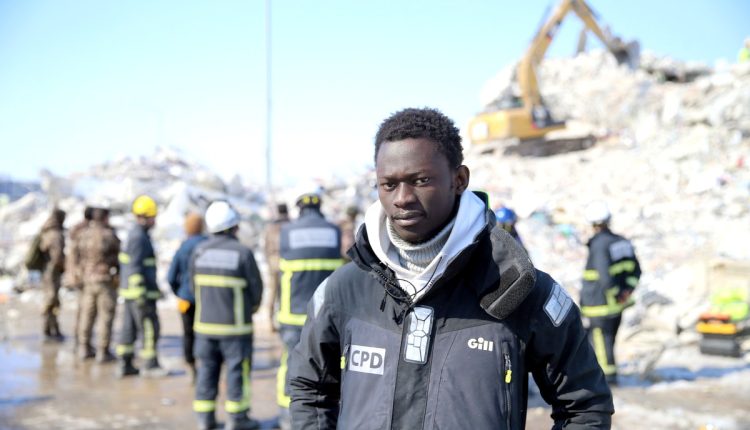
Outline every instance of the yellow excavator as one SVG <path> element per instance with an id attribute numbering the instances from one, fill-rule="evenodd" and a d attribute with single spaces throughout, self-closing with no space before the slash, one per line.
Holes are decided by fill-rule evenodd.
<path id="1" fill-rule="evenodd" d="M 620 38 L 612 36 L 603 30 L 597 22 L 596 14 L 584 0 L 562 0 L 549 18 L 540 26 L 527 51 L 515 70 L 514 82 L 518 89 L 517 93 L 500 98 L 488 106 L 485 111 L 472 119 L 469 124 L 469 138 L 474 145 L 510 139 L 517 140 L 521 149 L 531 142 L 537 143 L 535 152 L 528 155 L 545 155 L 562 151 L 549 148 L 544 151 L 545 137 L 550 131 L 565 129 L 564 121 L 554 121 L 542 99 L 537 80 L 537 69 L 563 20 L 572 11 L 582 20 L 586 28 L 595 34 L 615 57 L 620 64 L 626 64 L 632 68 L 637 68 L 639 60 L 639 46 L 637 42 L 624 43 Z M 577 139 L 568 137 L 564 139 L 567 147 L 593 144 L 592 138 L 588 136 Z"/>

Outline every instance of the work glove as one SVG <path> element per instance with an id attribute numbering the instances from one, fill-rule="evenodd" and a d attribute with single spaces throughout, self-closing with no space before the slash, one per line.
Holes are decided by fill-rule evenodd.
<path id="1" fill-rule="evenodd" d="M 181 298 L 177 298 L 177 307 L 179 311 L 181 314 L 185 314 L 190 308 L 192 304 L 188 301 Z"/>

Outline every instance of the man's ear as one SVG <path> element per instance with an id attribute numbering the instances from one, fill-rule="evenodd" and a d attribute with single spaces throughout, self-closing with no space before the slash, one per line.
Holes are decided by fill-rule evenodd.
<path id="1" fill-rule="evenodd" d="M 456 170 L 454 177 L 454 181 L 455 191 L 456 195 L 461 195 L 467 188 L 469 183 L 470 173 L 468 167 L 464 165 L 460 165 Z"/>

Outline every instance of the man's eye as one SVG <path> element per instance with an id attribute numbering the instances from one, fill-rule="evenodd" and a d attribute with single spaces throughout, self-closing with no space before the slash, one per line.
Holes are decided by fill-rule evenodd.
<path id="1" fill-rule="evenodd" d="M 426 177 L 422 177 L 424 178 L 419 178 L 414 181 L 415 185 L 424 185 L 430 182 L 430 178 Z"/>
<path id="2" fill-rule="evenodd" d="M 393 183 L 385 183 L 381 184 L 381 186 L 384 190 L 389 191 L 393 191 L 391 190 L 395 189 L 395 184 Z"/>

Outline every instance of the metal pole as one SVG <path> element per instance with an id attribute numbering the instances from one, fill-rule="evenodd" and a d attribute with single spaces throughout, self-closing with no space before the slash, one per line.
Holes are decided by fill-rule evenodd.
<path id="1" fill-rule="evenodd" d="M 271 27 L 271 0 L 266 0 L 266 18 L 265 22 L 266 36 L 266 124 L 266 184 L 268 195 L 271 201 L 274 201 L 273 194 L 272 171 L 272 105 L 271 96 L 272 92 L 271 79 Z"/>

